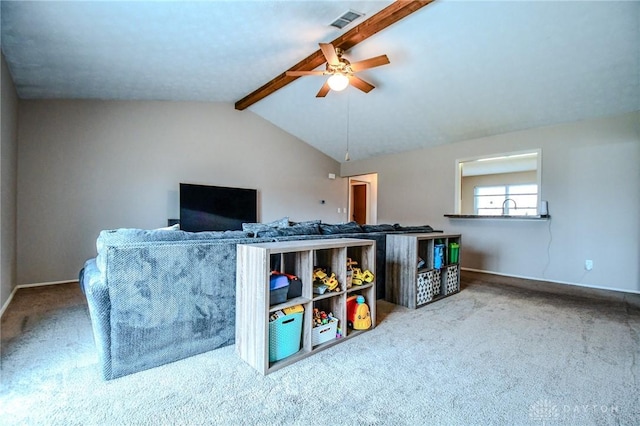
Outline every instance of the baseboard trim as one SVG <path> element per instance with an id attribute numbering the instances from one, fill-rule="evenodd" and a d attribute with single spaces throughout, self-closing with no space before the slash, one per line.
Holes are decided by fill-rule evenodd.
<path id="1" fill-rule="evenodd" d="M 636 291 L 625 289 L 614 288 L 601 286 L 590 285 L 579 283 L 548 279 L 546 278 L 542 279 L 542 278 L 518 275 L 501 273 L 499 272 L 469 268 L 465 267 L 461 267 L 461 271 L 462 270 L 473 272 L 489 274 L 513 278 L 523 279 L 536 281 L 540 281 L 573 286 L 587 288 L 620 292 L 634 294 L 640 294 L 640 291 Z"/>
<path id="2" fill-rule="evenodd" d="M 17 287 L 18 286 L 14 287 L 5 303 L 3 305 L 1 309 L 0 310 L 0 319 L 1 319 L 5 311 L 9 305 L 13 298 L 13 297 L 17 290 Z"/>
<path id="3" fill-rule="evenodd" d="M 15 286 L 11 292 L 6 302 L 5 302 L 0 310 L 0 319 L 8 307 L 14 296 L 17 290 L 24 288 L 38 287 L 43 286 L 63 284 L 78 282 L 77 280 L 65 280 L 63 281 L 58 281 L 37 283 L 25 284 L 20 284 Z"/>
<path id="4" fill-rule="evenodd" d="M 45 286 L 51 285 L 66 284 L 71 283 L 78 282 L 77 278 L 72 280 L 55 281 L 49 282 L 34 283 L 26 284 L 20 284 L 15 287 L 17 288 L 27 288 Z"/>

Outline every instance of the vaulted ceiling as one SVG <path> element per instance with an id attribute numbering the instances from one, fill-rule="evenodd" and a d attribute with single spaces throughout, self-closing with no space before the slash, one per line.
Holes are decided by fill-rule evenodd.
<path id="1" fill-rule="evenodd" d="M 330 92 L 324 99 L 315 97 L 326 76 L 301 77 L 238 113 L 255 113 L 337 160 L 343 161 L 348 139 L 352 160 L 432 146 L 507 132 L 640 110 L 640 1 L 573 2 L 569 1 L 437 1 L 420 9 L 348 50 L 344 55 L 352 62 L 386 53 L 392 63 L 361 72 L 357 75 L 377 86 L 368 95 L 351 87 L 342 92 Z M 319 42 L 330 42 L 393 3 L 389 1 L 260 1 L 141 2 L 135 1 L 1 1 L 1 45 L 21 99 L 98 99 L 207 101 L 233 104 L 317 50 Z M 342 30 L 327 25 L 348 9 L 366 14 Z"/>

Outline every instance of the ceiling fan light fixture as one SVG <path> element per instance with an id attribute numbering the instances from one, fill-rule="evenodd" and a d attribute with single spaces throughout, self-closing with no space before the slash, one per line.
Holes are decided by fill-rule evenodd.
<path id="1" fill-rule="evenodd" d="M 345 75 L 340 73 L 336 73 L 331 76 L 327 81 L 331 89 L 335 91 L 341 91 L 345 89 L 349 84 L 349 78 Z"/>

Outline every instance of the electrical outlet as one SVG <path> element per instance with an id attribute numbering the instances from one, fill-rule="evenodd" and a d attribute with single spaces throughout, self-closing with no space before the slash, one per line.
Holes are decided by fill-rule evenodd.
<path id="1" fill-rule="evenodd" d="M 585 260 L 585 268 L 587 271 L 591 271 L 593 268 L 593 261 L 589 259 Z"/>

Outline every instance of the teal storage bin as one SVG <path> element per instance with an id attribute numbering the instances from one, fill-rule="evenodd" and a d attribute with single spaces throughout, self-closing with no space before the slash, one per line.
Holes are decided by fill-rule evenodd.
<path id="1" fill-rule="evenodd" d="M 269 323 L 269 361 L 272 362 L 280 360 L 292 355 L 300 350 L 303 318 L 303 312 L 283 316 Z"/>

